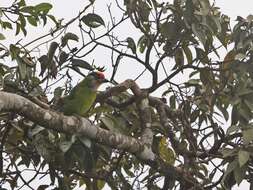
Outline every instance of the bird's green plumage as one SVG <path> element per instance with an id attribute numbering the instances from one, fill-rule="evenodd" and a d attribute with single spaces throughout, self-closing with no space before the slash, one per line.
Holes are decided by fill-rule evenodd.
<path id="1" fill-rule="evenodd" d="M 65 115 L 72 115 L 74 114 L 83 115 L 88 112 L 91 107 L 93 104 L 96 98 L 96 91 L 98 86 L 94 86 L 94 78 L 91 76 L 87 76 L 87 77 L 73 88 L 68 96 L 63 99 L 63 103 L 62 110 Z"/>

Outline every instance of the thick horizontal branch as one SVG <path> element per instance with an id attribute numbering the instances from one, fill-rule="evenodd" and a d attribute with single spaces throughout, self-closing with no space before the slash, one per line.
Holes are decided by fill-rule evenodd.
<path id="1" fill-rule="evenodd" d="M 46 128 L 54 130 L 60 132 L 70 134 L 77 134 L 81 136 L 85 136 L 98 142 L 109 146 L 115 148 L 127 151 L 136 155 L 143 160 L 154 160 L 155 157 L 153 153 L 150 148 L 146 146 L 143 142 L 132 137 L 109 131 L 98 127 L 92 124 L 88 119 L 79 117 L 70 116 L 66 116 L 61 113 L 42 108 L 36 104 L 25 98 L 21 96 L 11 93 L 4 92 L 0 92 L 0 111 L 10 111 L 18 114 L 25 117 L 30 120 Z"/>

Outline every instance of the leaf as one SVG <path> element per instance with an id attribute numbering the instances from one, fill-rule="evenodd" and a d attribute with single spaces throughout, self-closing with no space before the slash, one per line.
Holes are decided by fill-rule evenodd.
<path id="1" fill-rule="evenodd" d="M 105 26 L 104 20 L 99 15 L 92 13 L 90 13 L 86 15 L 81 18 L 82 21 L 88 26 L 92 28 L 94 28 L 98 27 L 102 25 Z"/>
<path id="2" fill-rule="evenodd" d="M 16 23 L 16 31 L 15 35 L 18 35 L 20 32 L 21 28 L 19 23 Z"/>
<path id="3" fill-rule="evenodd" d="M 234 160 L 228 164 L 226 171 L 225 171 L 223 179 L 237 167 L 238 167 L 238 162 L 236 159 Z"/>
<path id="4" fill-rule="evenodd" d="M 144 35 L 139 39 L 138 44 L 138 45 L 140 53 L 143 53 L 145 50 L 148 44 L 148 40 L 146 36 Z"/>
<path id="5" fill-rule="evenodd" d="M 123 122 L 120 117 L 115 117 L 111 115 L 107 114 L 105 114 L 105 116 L 101 118 L 101 120 L 103 123 L 110 131 L 115 132 L 126 134 L 128 132 L 130 132 L 126 129 L 125 125 L 126 126 Z"/>
<path id="6" fill-rule="evenodd" d="M 26 4 L 25 0 L 21 0 L 16 4 L 20 7 L 26 6 Z"/>
<path id="7" fill-rule="evenodd" d="M 61 43 L 62 41 L 61 46 L 64 47 L 67 45 L 68 40 L 73 40 L 78 42 L 79 38 L 76 34 L 72 33 L 68 32 L 70 33 L 66 33 L 64 36 L 63 38 L 62 36 Z"/>
<path id="8" fill-rule="evenodd" d="M 26 65 L 21 57 L 17 56 L 16 60 L 17 60 L 19 71 L 21 81 L 22 80 L 24 80 L 27 76 L 27 65 Z"/>
<path id="9" fill-rule="evenodd" d="M 230 157 L 235 155 L 235 150 L 234 149 L 224 148 L 224 150 L 223 148 L 221 152 L 223 156 L 223 158 Z"/>
<path id="10" fill-rule="evenodd" d="M 133 54 L 136 54 L 136 45 L 134 41 L 131 37 L 128 37 L 126 40 L 128 44 L 127 47 L 131 49 Z"/>
<path id="11" fill-rule="evenodd" d="M 0 40 L 4 40 L 5 38 L 5 37 L 1 32 L 0 34 Z"/>
<path id="12" fill-rule="evenodd" d="M 65 89 L 61 87 L 57 87 L 56 89 L 55 87 L 54 94 L 54 98 L 60 98 L 61 97 L 64 90 Z"/>
<path id="13" fill-rule="evenodd" d="M 21 25 L 19 25 L 22 32 L 23 32 L 24 36 L 26 36 L 27 32 L 25 28 L 26 24 L 26 22 L 25 17 L 21 14 L 19 14 L 18 20 L 21 22 L 19 24 Z"/>
<path id="14" fill-rule="evenodd" d="M 2 21 L 2 26 L 4 29 L 8 28 L 9 29 L 13 29 L 11 23 L 9 22 Z"/>
<path id="15" fill-rule="evenodd" d="M 239 120 L 239 114 L 236 106 L 233 106 L 231 116 L 231 125 L 236 125 Z"/>
<path id="16" fill-rule="evenodd" d="M 246 164 L 250 157 L 250 155 L 248 151 L 240 150 L 238 153 L 238 158 L 239 166 L 241 167 L 245 164 Z"/>
<path id="17" fill-rule="evenodd" d="M 242 60 L 246 58 L 248 56 L 243 53 L 239 53 L 235 55 L 237 56 L 234 57 L 235 60 Z"/>
<path id="18" fill-rule="evenodd" d="M 175 23 L 171 22 L 166 22 L 162 24 L 160 29 L 161 31 L 161 35 L 165 38 L 170 39 L 174 39 L 176 37 L 177 33 L 177 25 Z"/>
<path id="19" fill-rule="evenodd" d="M 47 55 L 43 55 L 39 58 L 38 59 L 39 63 L 40 61 L 41 70 L 39 76 L 43 76 L 44 73 L 49 66 L 49 60 Z"/>
<path id="20" fill-rule="evenodd" d="M 32 15 L 34 14 L 34 6 L 25 6 L 19 9 L 20 12 L 28 13 Z"/>
<path id="21" fill-rule="evenodd" d="M 55 79 L 57 75 L 58 71 L 57 66 L 55 61 L 51 61 L 49 66 L 50 76 L 51 76 Z"/>
<path id="22" fill-rule="evenodd" d="M 196 52 L 197 56 L 197 59 L 203 63 L 204 64 L 208 64 L 209 62 L 209 60 L 206 52 L 200 48 L 195 47 Z"/>
<path id="23" fill-rule="evenodd" d="M 252 142 L 253 138 L 253 129 L 246 129 L 248 130 L 243 130 L 242 134 L 243 132 L 243 141 L 244 145 L 246 145 L 250 143 L 251 140 Z"/>
<path id="24" fill-rule="evenodd" d="M 159 145 L 159 149 L 160 157 L 167 163 L 173 165 L 175 161 L 175 156 L 173 150 L 170 148 L 169 147 L 165 137 L 164 137 L 162 138 L 161 139 Z"/>
<path id="25" fill-rule="evenodd" d="M 78 137 L 78 138 L 82 143 L 84 145 L 88 148 L 91 148 L 92 143 L 90 139 L 86 137 L 82 136 Z"/>
<path id="26" fill-rule="evenodd" d="M 249 14 L 251 15 L 248 15 L 246 19 L 247 19 L 248 22 L 252 22 L 253 20 L 253 15 Z"/>
<path id="27" fill-rule="evenodd" d="M 57 27 L 59 24 L 55 17 L 52 15 L 47 15 L 47 17 L 48 17 L 54 22 Z"/>
<path id="28" fill-rule="evenodd" d="M 200 110 L 196 109 L 198 110 L 194 110 L 191 114 L 190 119 L 191 122 L 193 122 L 197 119 L 200 114 Z"/>
<path id="29" fill-rule="evenodd" d="M 245 179 L 245 176 L 247 168 L 248 167 L 245 166 L 241 167 L 236 167 L 234 170 L 234 174 L 235 180 L 238 186 L 239 186 L 239 185 L 242 181 L 243 180 Z"/>
<path id="30" fill-rule="evenodd" d="M 201 6 L 201 12 L 203 16 L 205 16 L 209 14 L 210 10 L 210 5 L 209 0 L 200 0 L 199 2 Z"/>
<path id="31" fill-rule="evenodd" d="M 175 109 L 176 107 L 176 99 L 175 95 L 172 95 L 169 99 L 170 104 L 170 108 Z"/>
<path id="32" fill-rule="evenodd" d="M 179 67 L 184 65 L 184 57 L 183 52 L 181 48 L 177 48 L 175 54 L 175 58 L 176 66 Z"/>
<path id="33" fill-rule="evenodd" d="M 192 54 L 190 48 L 187 46 L 185 45 L 182 47 L 186 56 L 188 64 L 192 64 L 193 58 L 192 59 Z"/>
<path id="34" fill-rule="evenodd" d="M 59 146 L 63 153 L 66 153 L 71 147 L 73 143 L 72 141 L 64 141 L 60 143 Z"/>
<path id="35" fill-rule="evenodd" d="M 80 67 L 84 69 L 86 69 L 90 71 L 93 71 L 94 69 L 89 63 L 83 60 L 79 59 L 72 59 L 71 61 L 73 66 L 76 67 Z"/>
<path id="36" fill-rule="evenodd" d="M 50 9 L 52 9 L 53 6 L 49 3 L 41 3 L 39 4 L 34 7 L 37 12 L 44 12 L 42 13 L 47 14 L 48 13 Z"/>
<path id="37" fill-rule="evenodd" d="M 149 20 L 149 16 L 151 9 L 148 4 L 144 1 L 139 1 L 140 10 L 139 8 L 138 12 L 139 16 L 138 18 L 142 23 L 150 21 Z"/>
<path id="38" fill-rule="evenodd" d="M 204 31 L 202 31 L 204 30 L 200 28 L 200 26 L 194 23 L 193 25 L 192 23 L 192 32 L 197 36 L 201 43 L 205 46 L 206 42 L 206 36 Z"/>
<path id="39" fill-rule="evenodd" d="M 61 51 L 59 57 L 59 65 L 61 65 L 67 61 L 69 54 L 68 55 L 65 51 Z"/>
<path id="40" fill-rule="evenodd" d="M 48 53 L 48 58 L 49 64 L 53 59 L 53 57 L 55 53 L 57 48 L 58 48 L 58 43 L 56 42 L 52 42 L 50 45 Z"/>
<path id="41" fill-rule="evenodd" d="M 36 18 L 32 16 L 28 16 L 27 19 L 30 24 L 34 26 L 37 26 L 37 19 Z"/>
<path id="42" fill-rule="evenodd" d="M 39 190 L 45 190 L 50 186 L 48 185 L 41 185 L 36 189 Z"/>
<path id="43" fill-rule="evenodd" d="M 33 137 L 35 135 L 39 133 L 44 130 L 45 130 L 45 128 L 39 125 L 36 125 L 31 131 L 29 134 L 30 135 Z"/>
<path id="44" fill-rule="evenodd" d="M 232 125 L 227 129 L 226 134 L 230 134 L 239 130 L 239 126 L 237 125 Z"/>

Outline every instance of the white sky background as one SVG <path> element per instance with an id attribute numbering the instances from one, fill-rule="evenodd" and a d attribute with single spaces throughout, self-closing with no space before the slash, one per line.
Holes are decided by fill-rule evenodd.
<path id="1" fill-rule="evenodd" d="M 37 4 L 41 2 L 50 2 L 54 6 L 51 12 L 57 18 L 64 18 L 65 23 L 72 18 L 77 15 L 81 8 L 87 5 L 88 0 L 27 0 L 28 4 Z M 227 15 L 231 18 L 231 21 L 233 24 L 237 16 L 245 17 L 253 13 L 253 0 L 243 0 L 239 1 L 233 0 L 216 0 L 216 6 L 221 7 L 221 12 Z M 132 66 L 128 59 L 124 64 L 120 70 L 120 75 L 115 77 L 120 81 L 130 78 L 134 78 L 142 71 L 142 67 L 136 68 L 136 65 Z M 111 51 L 106 51 L 104 50 L 94 55 L 95 64 L 103 66 L 109 65 L 106 67 L 110 68 L 111 65 L 109 56 L 111 55 Z M 32 27 L 29 29 L 27 38 L 23 39 L 23 40 L 28 42 L 48 32 L 50 28 L 41 26 L 39 27 Z M 109 15 L 105 5 L 115 1 L 111 0 L 97 0 L 96 10 L 95 12 L 101 15 Z M 134 34 L 136 35 L 137 40 L 139 35 L 133 28 L 125 25 L 118 30 L 119 36 L 123 39 Z M 141 87 L 147 87 L 150 83 L 148 74 L 145 74 L 138 82 Z M 7 37 L 7 41 L 10 45 L 12 43 L 16 43 L 17 39 L 21 39 L 21 37 L 15 38 L 12 32 L 4 33 Z M 235 189 L 248 189 L 248 185 L 243 182 L 239 187 L 232 188 Z M 0 6 L 3 6 L 13 1 L 11 0 L 0 0 Z M 69 32 L 75 32 L 76 28 L 73 27 L 68 29 Z M 110 76 L 110 70 L 109 68 L 106 72 L 107 75 Z M 182 77 L 174 79 L 182 81 Z M 90 58 L 86 61 L 93 61 Z M 159 95 L 159 92 L 154 93 Z"/>

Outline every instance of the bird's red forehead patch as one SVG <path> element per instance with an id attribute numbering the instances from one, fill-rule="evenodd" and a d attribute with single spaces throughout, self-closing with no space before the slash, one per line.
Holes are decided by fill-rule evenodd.
<path id="1" fill-rule="evenodd" d="M 105 79 L 105 77 L 103 73 L 101 72 L 96 72 L 99 78 L 101 79 Z"/>

